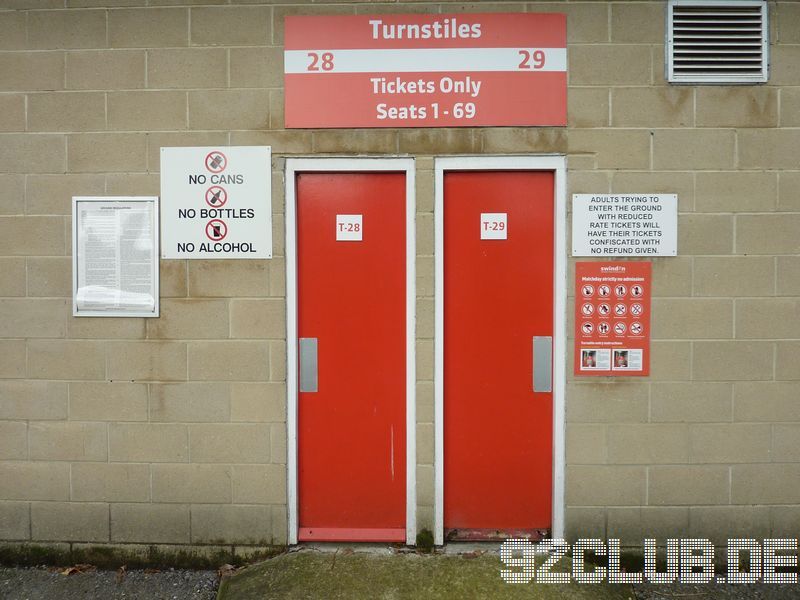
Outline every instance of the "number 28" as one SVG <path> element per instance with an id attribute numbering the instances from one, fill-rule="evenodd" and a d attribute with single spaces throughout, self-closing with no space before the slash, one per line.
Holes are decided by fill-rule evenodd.
<path id="1" fill-rule="evenodd" d="M 325 52 L 321 54 L 313 52 L 306 53 L 310 61 L 306 71 L 319 71 L 320 69 L 324 71 L 331 71 L 334 67 L 334 55 L 330 52 Z"/>

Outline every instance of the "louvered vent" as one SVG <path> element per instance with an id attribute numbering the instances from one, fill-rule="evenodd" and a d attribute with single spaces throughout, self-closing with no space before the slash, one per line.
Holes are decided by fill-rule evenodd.
<path id="1" fill-rule="evenodd" d="M 768 57 L 769 41 L 767 27 L 767 6 L 765 1 L 757 0 L 671 0 L 669 4 L 667 42 L 667 72 L 669 82 L 684 83 L 751 83 L 766 82 L 768 78 Z"/>

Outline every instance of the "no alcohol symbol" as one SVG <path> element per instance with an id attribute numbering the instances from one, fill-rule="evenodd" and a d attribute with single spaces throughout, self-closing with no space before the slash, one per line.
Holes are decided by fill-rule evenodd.
<path id="1" fill-rule="evenodd" d="M 225 170 L 227 166 L 227 157 L 222 153 L 218 151 L 213 151 L 208 153 L 205 159 L 205 165 L 206 169 L 213 173 L 219 173 Z"/>
<path id="2" fill-rule="evenodd" d="M 228 198 L 227 191 L 223 188 L 219 186 L 212 186 L 205 192 L 205 200 L 208 205 L 217 208 L 221 207 L 226 203 Z"/>
<path id="3" fill-rule="evenodd" d="M 218 219 L 213 219 L 206 224 L 205 231 L 208 238 L 213 241 L 221 241 L 226 237 L 228 230 L 226 223 Z"/>

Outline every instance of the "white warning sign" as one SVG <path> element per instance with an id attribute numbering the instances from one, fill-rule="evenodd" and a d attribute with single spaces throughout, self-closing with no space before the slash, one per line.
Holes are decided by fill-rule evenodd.
<path id="1" fill-rule="evenodd" d="M 573 194 L 572 255 L 577 256 L 615 257 L 626 256 L 677 256 L 677 194 L 621 194 L 615 195 L 593 194 Z"/>
<path id="2" fill-rule="evenodd" d="M 215 259 L 272 258 L 271 177 L 271 147 L 258 146 L 218 147 L 183 147 L 161 148 L 161 257 L 167 259 Z"/>

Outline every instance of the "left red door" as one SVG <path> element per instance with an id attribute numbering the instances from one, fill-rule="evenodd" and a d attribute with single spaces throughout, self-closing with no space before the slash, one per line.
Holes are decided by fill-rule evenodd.
<path id="1" fill-rule="evenodd" d="M 298 393 L 298 461 L 299 541 L 405 541 L 406 443 L 406 290 L 405 173 L 302 173 L 297 175 L 297 241 L 299 369 Z"/>

